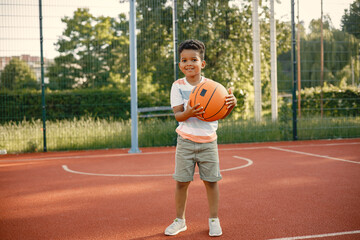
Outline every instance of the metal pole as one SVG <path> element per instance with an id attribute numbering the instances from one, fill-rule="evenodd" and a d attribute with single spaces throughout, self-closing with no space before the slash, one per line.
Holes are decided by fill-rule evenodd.
<path id="1" fill-rule="evenodd" d="M 351 66 L 352 80 L 352 86 L 355 87 L 355 82 L 354 67 L 354 61 L 355 60 L 351 59 Z"/>
<path id="2" fill-rule="evenodd" d="M 272 121 L 276 121 L 278 117 L 278 113 L 277 96 L 278 92 L 277 85 L 277 60 L 276 39 L 276 27 L 274 13 L 274 0 L 271 0 L 270 3 L 270 38 L 271 66 L 271 103 L 272 117 Z"/>
<path id="3" fill-rule="evenodd" d="M 39 0 L 39 13 L 40 33 L 40 48 L 41 68 L 41 79 L 42 99 L 42 113 L 43 129 L 42 127 L 43 133 L 43 151 L 46 152 L 47 152 L 46 136 L 46 112 L 45 97 L 45 93 L 44 74 L 44 67 L 43 48 L 43 33 L 42 28 L 43 30 L 42 21 L 42 0 Z"/>
<path id="4" fill-rule="evenodd" d="M 177 80 L 179 75 L 178 66 L 178 53 L 177 49 L 178 43 L 178 27 L 177 8 L 177 0 L 173 0 L 173 36 L 174 54 L 174 81 L 176 81 Z"/>
<path id="5" fill-rule="evenodd" d="M 301 116 L 301 71 L 300 46 L 300 29 L 299 12 L 299 8 L 300 8 L 299 4 L 299 0 L 297 0 L 297 25 L 298 23 L 297 32 L 297 71 L 298 89 L 298 113 L 299 119 Z"/>
<path id="6" fill-rule="evenodd" d="M 260 73 L 261 75 L 260 68 L 260 30 L 258 16 L 258 1 L 260 0 L 252 0 L 253 11 L 252 11 L 253 33 L 253 62 L 254 66 L 253 70 L 254 82 L 254 92 L 255 100 L 254 104 L 255 120 L 257 121 L 261 121 L 261 86 Z"/>
<path id="7" fill-rule="evenodd" d="M 323 87 L 324 69 L 324 53 L 323 36 L 323 0 L 321 0 L 321 61 L 320 59 L 321 63 L 320 82 L 320 88 L 321 86 L 320 93 L 320 101 L 321 115 L 321 119 L 323 116 Z"/>
<path id="8" fill-rule="evenodd" d="M 293 140 L 297 140 L 298 139 L 297 132 L 297 99 L 296 95 L 297 83 L 297 71 L 296 52 L 296 38 L 295 33 L 294 6 L 295 5 L 294 0 L 291 0 L 291 15 L 292 35 L 292 58 L 293 64 L 292 68 L 293 72 L 293 85 L 292 100 L 293 120 Z"/>
<path id="9" fill-rule="evenodd" d="M 137 68 L 136 35 L 136 0 L 130 0 L 130 20 L 129 24 L 130 32 L 130 71 L 131 77 L 130 75 L 131 85 L 131 148 L 128 153 L 139 153 L 140 151 L 138 147 L 138 124 L 137 101 Z"/>

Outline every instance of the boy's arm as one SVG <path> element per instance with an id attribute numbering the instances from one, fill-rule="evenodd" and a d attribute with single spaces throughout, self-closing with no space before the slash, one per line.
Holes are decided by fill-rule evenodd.
<path id="1" fill-rule="evenodd" d="M 232 111 L 233 109 L 237 104 L 237 100 L 235 96 L 233 95 L 232 90 L 233 89 L 229 88 L 229 94 L 230 95 L 226 96 L 226 104 L 228 109 L 227 112 L 222 119 L 226 118 Z"/>
<path id="2" fill-rule="evenodd" d="M 175 115 L 175 119 L 179 122 L 181 122 L 185 121 L 191 117 L 196 117 L 205 113 L 203 110 L 203 107 L 197 108 L 201 105 L 199 104 L 194 105 L 196 106 L 190 107 L 189 104 L 185 111 L 184 109 L 184 105 L 180 105 L 176 106 L 173 107 L 173 111 Z"/>

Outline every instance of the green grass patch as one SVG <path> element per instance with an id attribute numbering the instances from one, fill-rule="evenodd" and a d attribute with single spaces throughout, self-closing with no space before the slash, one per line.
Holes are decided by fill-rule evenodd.
<path id="1" fill-rule="evenodd" d="M 298 140 L 319 139 L 327 139 L 350 138 L 356 138 L 360 137 L 360 117 L 341 117 L 325 118 L 318 117 L 314 118 L 301 118 L 298 122 Z"/>
<path id="2" fill-rule="evenodd" d="M 47 134 L 47 145 L 48 151 L 82 150 L 91 149 L 124 148 L 131 148 L 131 120 L 122 121 L 111 119 L 98 119 L 89 117 L 80 119 L 49 121 L 46 122 Z M 253 120 L 235 120 L 228 119 L 219 122 L 218 137 L 219 135 L 218 143 L 224 144 L 233 143 L 277 141 L 292 140 L 292 124 L 291 120 L 281 120 L 274 122 L 269 119 L 265 119 L 261 122 L 257 122 Z M 298 140 L 317 139 L 354 138 L 360 137 L 360 117 L 351 117 L 323 118 L 318 117 L 314 118 L 302 118 L 298 120 Z M 6 149 L 9 153 L 30 152 L 43 151 L 43 137 L 42 124 L 41 120 L 25 121 L 20 122 L 11 122 L 0 125 L 0 149 Z M 177 123 L 173 118 L 163 119 L 153 118 L 139 121 L 139 147 L 167 146 L 174 146 L 176 143 L 176 131 Z"/>

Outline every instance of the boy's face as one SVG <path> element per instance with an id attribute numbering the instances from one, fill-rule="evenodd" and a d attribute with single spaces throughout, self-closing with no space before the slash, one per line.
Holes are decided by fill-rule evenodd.
<path id="1" fill-rule="evenodd" d="M 184 73 L 187 78 L 192 77 L 194 77 L 201 74 L 201 68 L 202 70 L 205 66 L 205 61 L 201 59 L 199 51 L 194 50 L 190 49 L 185 49 L 181 52 L 180 57 L 180 61 L 179 66 L 180 70 Z"/>

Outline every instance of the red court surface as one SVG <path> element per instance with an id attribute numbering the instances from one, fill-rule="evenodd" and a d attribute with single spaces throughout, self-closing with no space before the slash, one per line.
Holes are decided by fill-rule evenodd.
<path id="1" fill-rule="evenodd" d="M 171 176 L 174 168 L 175 147 L 146 148 L 139 154 L 127 154 L 128 149 L 7 155 L 0 157 L 0 240 L 19 239 L 23 240 L 56 239 L 66 240 L 149 239 L 208 239 L 208 209 L 205 188 L 198 174 L 190 185 L 186 216 L 188 230 L 176 236 L 166 237 L 163 232 L 175 217 L 174 189 L 175 183 Z M 223 236 L 218 239 L 264 240 L 269 239 L 326 239 L 337 240 L 360 239 L 360 139 L 347 139 L 343 140 L 329 140 L 220 145 L 219 150 L 223 180 L 219 181 L 220 191 L 220 204 L 219 215 L 223 230 Z"/>

